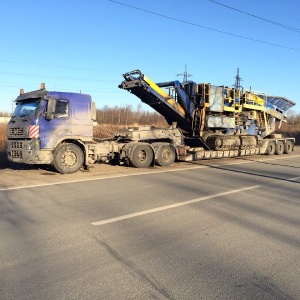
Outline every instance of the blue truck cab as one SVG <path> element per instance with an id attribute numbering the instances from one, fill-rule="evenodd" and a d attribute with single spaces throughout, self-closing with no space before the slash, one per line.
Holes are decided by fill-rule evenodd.
<path id="1" fill-rule="evenodd" d="M 12 116 L 8 124 L 8 134 L 7 152 L 9 161 L 31 164 L 52 164 L 59 171 L 65 173 L 70 173 L 75 172 L 84 164 L 86 157 L 86 144 L 93 142 L 93 119 L 95 119 L 95 107 L 90 95 L 75 93 L 47 91 L 43 83 L 40 90 L 25 93 L 21 88 L 20 95 L 15 99 L 16 107 Z M 56 158 L 55 153 L 59 152 L 63 153 Z"/>

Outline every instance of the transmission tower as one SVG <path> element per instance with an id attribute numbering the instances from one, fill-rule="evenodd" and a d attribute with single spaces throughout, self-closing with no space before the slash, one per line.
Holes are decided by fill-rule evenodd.
<path id="1" fill-rule="evenodd" d="M 180 74 L 177 74 L 177 76 L 183 76 L 183 82 L 184 82 L 188 81 L 188 77 L 191 77 L 192 75 L 187 73 L 187 67 L 185 64 L 185 69 L 184 73 Z"/>
<path id="2" fill-rule="evenodd" d="M 243 88 L 241 85 L 241 81 L 243 81 L 239 74 L 239 67 L 237 70 L 237 75 L 235 77 L 235 84 L 232 86 L 238 90 L 242 90 Z"/>

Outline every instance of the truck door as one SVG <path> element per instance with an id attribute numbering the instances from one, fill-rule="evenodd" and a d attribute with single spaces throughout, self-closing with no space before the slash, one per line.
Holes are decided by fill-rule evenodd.
<path id="1" fill-rule="evenodd" d="M 40 118 L 40 134 L 41 148 L 53 149 L 57 143 L 58 140 L 64 137 L 71 136 L 72 134 L 71 118 L 70 113 L 70 105 L 68 99 L 57 99 L 54 104 L 53 112 L 51 121 L 44 118 Z"/>

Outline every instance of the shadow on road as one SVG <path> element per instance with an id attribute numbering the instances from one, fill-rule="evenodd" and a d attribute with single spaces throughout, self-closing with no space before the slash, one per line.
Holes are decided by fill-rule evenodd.
<path id="1" fill-rule="evenodd" d="M 161 295 L 167 299 L 171 299 L 169 300 L 175 299 L 168 293 L 166 288 L 161 286 L 161 285 L 158 281 L 153 278 L 150 278 L 150 275 L 148 275 L 132 261 L 129 259 L 124 257 L 114 249 L 108 244 L 105 242 L 100 240 L 96 237 L 94 237 L 97 243 L 102 247 L 113 257 L 118 261 L 135 277 L 137 277 L 152 288 Z M 155 295 L 152 295 L 154 300 L 156 298 Z"/>
<path id="2" fill-rule="evenodd" d="M 210 160 L 210 163 L 205 163 L 201 164 L 209 168 L 214 169 L 227 171 L 244 174 L 261 177 L 266 178 L 274 179 L 284 181 L 296 183 L 300 184 L 300 181 L 295 180 L 281 177 L 269 174 L 264 174 L 256 172 L 235 169 L 233 168 L 235 167 L 229 164 L 227 165 L 214 165 L 210 164 L 214 161 Z M 279 166 L 291 168 L 300 168 L 292 165 L 285 165 L 273 163 L 270 163 L 265 161 L 261 161 L 253 159 L 240 159 L 242 160 L 260 164 Z M 197 162 L 188 162 L 191 164 L 196 164 L 197 166 Z M 294 163 L 297 161 L 288 160 L 292 163 Z M 262 168 L 262 172 L 266 172 L 266 170 Z"/>

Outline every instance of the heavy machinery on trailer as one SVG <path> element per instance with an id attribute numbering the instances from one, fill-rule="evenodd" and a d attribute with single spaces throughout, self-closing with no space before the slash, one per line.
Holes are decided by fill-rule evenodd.
<path id="1" fill-rule="evenodd" d="M 296 104 L 284 97 L 268 96 L 264 93 L 258 93 L 222 86 L 216 86 L 206 83 L 198 84 L 192 81 L 182 82 L 176 81 L 155 83 L 138 70 L 123 74 L 124 79 L 118 87 L 129 91 L 164 116 L 170 127 L 166 128 L 144 127 L 133 127 L 120 130 L 109 139 L 97 141 L 93 138 L 93 122 L 96 118 L 96 107 L 90 96 L 85 94 L 47 91 L 43 83 L 40 90 L 26 93 L 22 90 L 16 100 L 16 108 L 8 125 L 8 140 L 7 147 L 8 159 L 15 162 L 34 164 L 52 164 L 60 173 L 71 173 L 96 162 L 117 162 L 143 169 L 152 165 L 168 166 L 177 160 L 192 160 L 260 154 L 278 154 L 289 153 L 294 149 L 295 138 L 285 138 L 278 134 L 273 134 L 275 130 L 275 120 L 282 121 L 287 110 Z"/>

